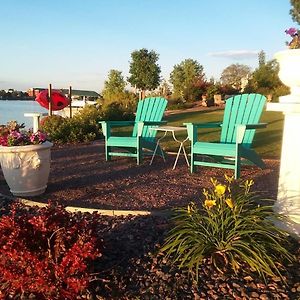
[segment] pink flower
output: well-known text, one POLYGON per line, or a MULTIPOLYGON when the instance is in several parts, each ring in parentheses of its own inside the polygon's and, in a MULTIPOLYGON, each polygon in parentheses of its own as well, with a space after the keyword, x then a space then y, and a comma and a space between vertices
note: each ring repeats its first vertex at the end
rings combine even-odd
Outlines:
POLYGON ((37 133, 33 133, 32 130, 23 130, 24 126, 24 124, 19 124, 15 121, 10 121, 12 122, 8 122, 6 126, 4 125, 0 125, 0 145, 3 146, 21 146, 33 144, 40 144, 44 143, 47 139, 47 138, 46 134, 45 134, 40 131, 35 132, 37 133))
POLYGON ((8 140, 7 136, 0 136, 0 145, 3 146, 8 146, 8 140))
POLYGON ((42 133, 41 131, 37 131, 37 132, 32 134, 30 137, 30 139, 31 143, 35 144, 39 144, 45 142, 47 138, 46 134, 42 133))

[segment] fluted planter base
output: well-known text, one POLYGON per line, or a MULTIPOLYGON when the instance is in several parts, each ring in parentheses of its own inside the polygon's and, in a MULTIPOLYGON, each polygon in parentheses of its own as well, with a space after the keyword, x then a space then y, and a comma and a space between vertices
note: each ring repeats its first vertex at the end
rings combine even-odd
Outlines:
POLYGON ((288 49, 290 50, 281 51, 275 54, 275 58, 278 60, 280 68, 279 77, 283 83, 290 87, 291 91, 290 95, 279 97, 279 103, 268 103, 267 110, 272 111, 282 111, 284 114, 284 125, 282 143, 282 147, 278 188, 277 200, 274 206, 274 210, 286 217, 284 221, 277 224, 280 227, 288 231, 294 236, 300 239, 300 158, 299 154, 300 150, 300 144, 298 136, 300 129, 300 49, 288 49))
POLYGON ((3 173, 11 192, 15 196, 36 196, 45 192, 47 186, 50 170, 50 151, 53 144, 49 142, 45 142, 45 143, 37 145, 18 146, 6 147, 0 147, 0 162, 3 173))

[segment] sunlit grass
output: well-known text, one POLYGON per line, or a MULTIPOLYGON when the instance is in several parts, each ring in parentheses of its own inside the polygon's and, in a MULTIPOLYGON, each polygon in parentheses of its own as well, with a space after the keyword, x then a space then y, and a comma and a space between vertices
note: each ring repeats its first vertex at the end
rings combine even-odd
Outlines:
MULTIPOLYGON (((253 147, 263 158, 279 158, 280 156, 282 136, 283 124, 283 114, 279 112, 274 112, 264 111, 261 120, 261 122, 269 123, 266 128, 257 130, 254 139, 253 147)), ((223 120, 223 110, 218 110, 214 111, 187 112, 169 116, 165 119, 168 120, 168 125, 173 126, 182 126, 183 123, 188 122, 196 122, 200 123, 204 122, 218 122, 223 120)), ((216 129, 199 129, 199 139, 206 141, 218 141, 220 137, 220 130, 216 129)), ((167 136, 162 144, 168 151, 175 151, 178 147, 178 143, 174 142, 171 136, 167 136)), ((184 139, 187 134, 183 131, 175 133, 179 140, 184 139)), ((186 147, 189 147, 188 142, 186 147)))
MULTIPOLYGON (((279 158, 280 156, 282 136, 283 126, 283 114, 279 112, 274 112, 264 111, 261 120, 261 122, 269 123, 266 128, 257 130, 254 139, 253 148, 264 158, 279 158)), ((183 126, 183 123, 190 122, 200 123, 211 122, 221 122, 223 118, 224 109, 209 111, 208 110, 193 112, 184 112, 170 115, 164 118, 164 119, 168 121, 167 126, 183 126)), ((220 137, 220 129, 199 129, 199 138, 203 141, 218 141, 220 137)), ((169 133, 162 141, 162 146, 166 151, 177 152, 179 144, 173 140, 171 133, 169 133)), ((180 140, 184 140, 186 137, 186 131, 176 132, 176 137, 180 140)), ((122 130, 122 134, 129 134, 128 127, 126 130, 122 130)), ((188 140, 185 144, 185 146, 188 151, 190 146, 188 140)), ((163 133, 159 132, 158 133, 157 137, 161 137, 163 133)))

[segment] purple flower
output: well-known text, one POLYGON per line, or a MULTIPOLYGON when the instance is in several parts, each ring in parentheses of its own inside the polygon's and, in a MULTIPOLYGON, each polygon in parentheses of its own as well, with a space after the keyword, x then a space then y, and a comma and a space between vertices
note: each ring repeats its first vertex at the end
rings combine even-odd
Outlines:
POLYGON ((300 41, 299 32, 295 27, 294 29, 293 27, 286 30, 285 29, 285 33, 291 36, 292 37, 292 41, 288 42, 286 42, 286 45, 291 49, 300 49, 300 41))
POLYGON ((294 36, 297 34, 298 34, 298 30, 295 28, 290 28, 286 30, 285 29, 285 33, 293 37, 294 36))

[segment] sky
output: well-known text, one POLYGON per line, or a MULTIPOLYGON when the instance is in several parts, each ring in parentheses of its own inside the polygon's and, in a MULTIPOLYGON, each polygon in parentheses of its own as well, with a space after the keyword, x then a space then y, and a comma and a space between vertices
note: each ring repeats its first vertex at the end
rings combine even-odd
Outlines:
POLYGON ((161 78, 168 80, 173 67, 188 58, 194 59, 202 65, 207 79, 213 78, 218 81, 222 72, 228 66, 235 63, 246 64, 254 70, 258 64, 258 51, 265 51, 267 60, 272 59, 275 53, 286 48, 285 42, 289 40, 284 31, 291 27, 297 27, 289 14, 290 0, 138 0, 0 0, 1 13, 0 22, 1 45, 0 50, 0 90, 11 88, 18 90, 26 90, 32 87, 47 87, 50 82, 53 88, 67 88, 71 85, 73 89, 93 90, 100 93, 110 69, 120 70, 125 79, 129 76, 129 68, 132 52, 144 48, 154 51, 159 54, 158 64, 161 68, 161 78))

